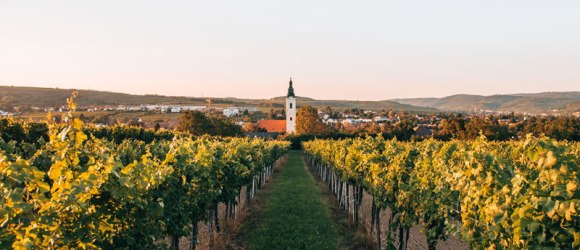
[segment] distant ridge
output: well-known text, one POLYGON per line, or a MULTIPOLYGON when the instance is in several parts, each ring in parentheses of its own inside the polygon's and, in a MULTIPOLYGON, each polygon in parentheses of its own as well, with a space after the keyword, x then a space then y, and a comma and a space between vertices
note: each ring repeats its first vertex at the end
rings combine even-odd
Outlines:
POLYGON ((391 99, 391 101, 409 105, 434 108, 446 111, 463 111, 486 110, 524 113, 525 112, 534 113, 549 112, 555 110, 565 113, 580 111, 575 109, 580 101, 580 92, 574 91, 569 92, 547 92, 528 94, 490 95, 491 96, 461 94, 448 96, 441 98, 415 98, 391 99))
MULTIPOLYGON (((490 95, 491 96, 461 94, 438 98, 407 98, 378 101, 330 100, 318 100, 306 97, 297 97, 299 106, 308 105, 318 107, 328 106, 336 110, 340 110, 357 108, 368 110, 388 110, 414 112, 465 111, 483 110, 527 113, 541 113, 556 110, 561 113, 567 113, 580 112, 580 91, 572 91, 568 92, 548 92, 528 94, 490 95)), ((85 90, 79 90, 80 95, 77 101, 81 105, 125 105, 158 104, 205 105, 207 99, 211 99, 213 104, 218 107, 233 106, 254 106, 265 109, 274 108, 282 108, 285 104, 285 96, 279 96, 268 99, 247 99, 231 97, 225 98, 192 97, 153 95, 135 95, 105 91, 85 90)), ((54 107, 66 104, 66 98, 70 96, 72 89, 64 89, 9 86, 0 86, 0 109, 9 110, 16 106, 23 106, 54 107)))
POLYGON ((577 101, 569 104, 565 107, 561 109, 562 112, 569 113, 580 112, 580 101, 577 101))
MULTIPOLYGON (((80 105, 129 105, 154 104, 206 105, 206 99, 211 99, 213 104, 217 107, 236 106, 255 106, 263 109, 278 108, 283 108, 285 104, 285 96, 274 97, 270 99, 249 99, 229 98, 193 97, 153 95, 135 95, 104 91, 86 90, 79 90, 79 96, 76 102, 80 105)), ((65 105, 67 99, 74 90, 70 89, 40 88, 36 87, 0 86, 0 109, 9 110, 16 106, 41 107, 55 107, 65 105)), ((308 105, 318 107, 323 107, 328 106, 336 110, 340 110, 357 108, 368 110, 388 110, 414 112, 438 112, 438 109, 421 107, 389 101, 361 101, 339 100, 317 100, 305 97, 298 97, 298 106, 303 106, 308 105)))

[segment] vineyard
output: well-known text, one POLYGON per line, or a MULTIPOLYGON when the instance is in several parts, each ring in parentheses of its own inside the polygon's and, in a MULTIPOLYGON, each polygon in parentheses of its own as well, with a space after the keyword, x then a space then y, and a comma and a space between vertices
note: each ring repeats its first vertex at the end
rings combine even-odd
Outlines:
MULTIPOLYGON (((192 250, 198 242, 198 222, 205 221, 219 230, 218 207, 225 207, 225 218, 235 216, 242 196, 249 200, 254 196, 257 188, 262 187, 277 161, 287 152, 290 144, 286 142, 239 138, 192 137, 171 132, 160 132, 122 127, 109 129, 95 128, 85 125, 73 116, 72 110, 65 116, 65 125, 51 124, 41 126, 9 120, 2 120, 2 138, 0 142, 0 249, 29 249, 142 249, 163 248, 167 238, 171 240, 172 247, 179 250, 180 238, 190 236, 192 250)), ((69 99, 69 107, 74 110, 74 96, 69 99)))
POLYGON ((525 141, 503 142, 487 141, 483 136, 474 141, 458 141, 442 142, 434 140, 427 140, 420 142, 402 142, 377 138, 333 140, 316 140, 305 142, 303 146, 313 170, 335 194, 340 206, 348 211, 354 224, 368 227, 366 231, 374 233, 379 249, 408 249, 410 227, 418 224, 426 237, 426 244, 429 249, 435 249, 438 243, 454 235, 474 249, 524 249, 535 248, 578 249, 580 245, 580 221, 578 213, 580 198, 578 187, 580 176, 580 144, 541 138, 528 137, 525 141), (365 214, 362 209, 363 197, 372 196, 372 209, 365 214), (380 213, 385 210, 389 211, 387 218, 381 218, 380 213), (363 222, 364 218, 370 218, 370 226, 363 222))
MULTIPOLYGON (((64 124, 22 122, 7 118, 0 121, 0 248, 5 249, 146 249, 195 247, 200 244, 200 231, 220 231, 221 223, 229 218, 235 219, 241 204, 248 205, 290 148, 289 142, 242 138, 196 137, 184 133, 128 127, 101 128, 85 124, 74 117, 74 95, 69 100, 70 111, 64 118, 64 124)), ((580 194, 578 190, 580 179, 580 143, 532 137, 522 141, 499 142, 489 141, 483 136, 473 141, 439 141, 431 139, 418 142, 386 140, 379 136, 336 140, 313 140, 302 143, 311 171, 324 182, 336 197, 338 206, 348 212, 352 224, 373 236, 378 249, 437 248, 506 249, 543 248, 576 249, 580 248, 580 194), (418 225, 421 229, 423 244, 416 244, 417 238, 410 237, 418 225)), ((314 237, 297 240, 308 230, 317 230, 322 221, 332 228, 326 214, 326 206, 314 198, 320 195, 304 167, 298 152, 293 152, 289 166, 273 190, 273 200, 262 215, 266 225, 249 236, 266 250, 272 242, 308 246, 332 247, 314 237), (282 240, 262 236, 279 234, 279 230, 296 233, 282 240)), ((324 229, 325 242, 331 242, 336 233, 324 229)))

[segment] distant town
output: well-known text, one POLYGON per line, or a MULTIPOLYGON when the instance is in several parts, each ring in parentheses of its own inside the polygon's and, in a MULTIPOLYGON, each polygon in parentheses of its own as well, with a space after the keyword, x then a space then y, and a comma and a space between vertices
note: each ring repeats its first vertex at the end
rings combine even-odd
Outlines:
MULTIPOLYGON (((209 105, 196 105, 141 104, 143 105, 92 105, 78 106, 76 111, 80 114, 81 118, 87 122, 92 122, 100 126, 105 126, 123 124, 148 128, 153 128, 157 125, 165 129, 175 129, 178 123, 178 115, 188 111, 198 111, 210 115, 217 115, 231 120, 236 124, 244 128, 245 132, 262 132, 280 134, 285 132, 282 127, 266 123, 266 119, 282 120, 286 118, 285 109, 272 109, 264 111, 257 107, 213 107, 209 105), (140 119, 152 115, 158 119, 153 120, 140 119), (101 119, 108 116, 125 118, 109 119, 101 119)), ((376 111, 357 109, 334 110, 329 107, 317 108, 317 113, 321 121, 337 131, 345 133, 377 133, 404 125, 412 129, 412 136, 419 137, 430 137, 442 130, 442 122, 446 123, 451 117, 459 117, 467 123, 475 119, 481 119, 494 122, 509 129, 521 126, 530 119, 546 119, 559 117, 559 114, 516 114, 512 112, 502 112, 487 110, 463 114, 455 114, 448 112, 438 112, 430 114, 415 114, 407 112, 385 111, 376 111)), ((27 112, 22 113, 16 108, 14 112, 0 111, 0 116, 26 117, 29 112, 46 113, 50 112, 55 114, 68 111, 66 106, 58 107, 33 107, 27 112)), ((580 117, 580 112, 576 112, 571 115, 576 118, 580 117)), ((44 116, 37 116, 37 120, 43 120, 44 116)))
MULTIPOLYGON (((578 137, 577 133, 580 119, 580 92, 549 92, 536 94, 495 96, 456 95, 443 98, 425 98, 395 99, 391 101, 333 101, 317 100, 296 96, 290 79, 286 95, 268 100, 252 100, 246 99, 170 97, 153 95, 146 96, 130 95, 110 92, 82 91, 76 109, 75 115, 85 122, 104 127, 120 125, 171 130, 178 129, 182 117, 189 112, 198 112, 237 125, 246 135, 273 138, 293 134, 300 110, 307 106, 316 118, 323 125, 312 134, 345 135, 382 134, 387 137, 395 137, 406 140, 434 137, 438 139, 464 138, 472 138, 481 132, 499 140, 508 140, 522 137, 529 133, 538 134, 546 134, 559 139, 568 139, 578 137), (535 112, 522 112, 500 111, 500 108, 510 109, 535 110, 535 112), (499 109, 482 108, 487 106, 499 109), (505 99, 511 100, 508 104, 505 99)), ((53 122, 60 122, 61 115, 69 109, 64 103, 71 90, 40 88, 14 87, 0 87, 0 116, 13 117, 27 121, 46 121, 49 113, 53 122)))

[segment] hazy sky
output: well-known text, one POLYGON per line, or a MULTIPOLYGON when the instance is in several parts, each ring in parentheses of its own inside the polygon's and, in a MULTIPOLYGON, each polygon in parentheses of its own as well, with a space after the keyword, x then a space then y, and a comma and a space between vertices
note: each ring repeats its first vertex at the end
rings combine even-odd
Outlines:
POLYGON ((86 0, 52 1, 0 0, 0 85, 18 85, 105 90, 139 94, 151 93, 168 95, 263 98, 285 95, 289 75, 294 78, 296 95, 324 99, 377 100, 404 97, 439 97, 458 93, 489 94, 553 91, 580 91, 580 1, 541 0, 420 0, 286 1, 265 0, 261 1, 168 1, 86 0))

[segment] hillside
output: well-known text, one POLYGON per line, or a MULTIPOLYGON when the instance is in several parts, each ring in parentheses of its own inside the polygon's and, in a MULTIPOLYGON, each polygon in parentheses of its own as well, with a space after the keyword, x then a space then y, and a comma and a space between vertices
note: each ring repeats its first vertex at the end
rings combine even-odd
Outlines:
MULTIPOLYGON (((26 105, 24 106, 37 106, 41 107, 65 105, 67 99, 71 94, 73 90, 69 89, 40 88, 34 87, 22 87, 0 86, 0 105, 5 107, 26 105)), ((78 105, 134 105, 148 103, 203 103, 203 98, 171 97, 156 95, 133 95, 120 93, 89 90, 79 90, 79 97, 77 101, 78 105)))
MULTIPOLYGON (((285 97, 277 97, 270 99, 249 99, 227 98, 210 98, 188 97, 153 95, 136 95, 102 91, 86 90, 79 90, 79 96, 76 102, 80 105, 128 105, 151 104, 205 105, 206 99, 211 99, 212 103, 215 107, 238 106, 255 106, 262 109, 279 108, 283 108, 285 104, 285 97)), ((37 107, 55 107, 67 104, 65 99, 68 98, 73 90, 69 89, 39 88, 33 87, 0 86, 0 109, 9 110, 16 106, 37 107)), ((391 101, 359 101, 337 100, 317 100, 310 98, 302 97, 298 97, 298 102, 299 106, 309 105, 319 107, 329 106, 333 109, 340 110, 356 108, 361 108, 367 110, 389 110, 415 112, 437 112, 438 110, 433 108, 417 107, 411 105, 398 103, 391 101)))
POLYGON ((560 110, 565 113, 569 113, 580 112, 580 101, 579 101, 568 104, 560 110))
POLYGON ((475 95, 468 95, 462 94, 449 96, 441 98, 416 98, 394 99, 390 101, 416 106, 429 107, 447 111, 465 111, 482 110, 523 112, 537 113, 544 112, 548 112, 554 110, 564 110, 568 111, 568 105, 575 103, 580 101, 580 92, 543 92, 545 93, 527 94, 493 95, 489 96, 475 95))
MULTIPOLYGON (((407 104, 403 104, 391 101, 364 101, 342 100, 317 100, 309 98, 301 97, 297 97, 299 106, 303 106, 305 105, 319 107, 323 107, 328 106, 336 110, 340 110, 356 108, 367 110, 393 110, 397 111, 420 112, 438 112, 438 110, 433 108, 421 107, 416 106, 407 104)), ((272 99, 273 102, 281 105, 282 106, 284 105, 286 97, 277 97, 272 99)))

